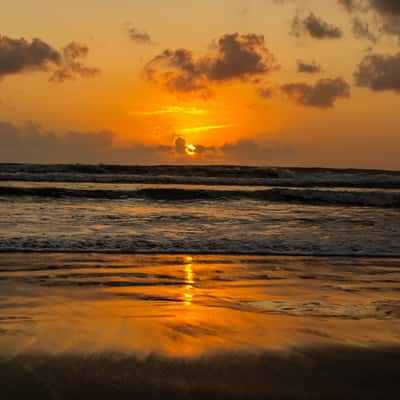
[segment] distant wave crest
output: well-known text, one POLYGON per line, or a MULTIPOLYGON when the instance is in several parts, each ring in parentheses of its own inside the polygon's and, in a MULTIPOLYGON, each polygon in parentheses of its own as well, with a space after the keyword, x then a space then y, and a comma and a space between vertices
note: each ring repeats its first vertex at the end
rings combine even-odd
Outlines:
POLYGON ((317 168, 287 168, 232 166, 129 166, 107 165, 41 165, 19 164, 0 164, 0 181, 63 182, 130 184, 179 184, 202 185, 249 186, 324 187, 378 188, 387 189, 400 189, 400 172, 396 171, 362 170, 349 169, 345 170, 317 168))
POLYGON ((265 190, 230 190, 162 188, 147 188, 135 190, 106 190, 102 189, 86 190, 79 189, 43 187, 38 188, 28 187, 0 187, 0 196, 7 197, 13 196, 20 197, 62 198, 99 199, 113 200, 124 199, 144 199, 164 201, 231 200, 249 200, 273 202, 328 205, 379 207, 392 208, 400 208, 400 192, 386 191, 349 191, 306 189, 274 188, 265 190))

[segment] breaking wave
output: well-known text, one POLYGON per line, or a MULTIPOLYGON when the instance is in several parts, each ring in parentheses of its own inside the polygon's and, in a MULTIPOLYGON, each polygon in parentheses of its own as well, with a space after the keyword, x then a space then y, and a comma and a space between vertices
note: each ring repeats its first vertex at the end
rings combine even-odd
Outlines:
POLYGON ((338 187, 400 189, 400 172, 392 171, 368 170, 309 168, 251 167, 239 166, 129 166, 107 165, 41 165, 19 164, 0 164, 0 181, 62 182, 103 183, 171 184, 249 186, 276 186, 299 187, 338 187))
POLYGON ((142 199, 162 201, 191 201, 204 200, 208 201, 225 200, 248 200, 274 202, 324 205, 359 206, 393 208, 400 208, 400 192, 386 191, 366 191, 302 189, 280 188, 275 188, 264 190, 229 190, 199 189, 161 188, 145 188, 133 190, 80 189, 44 187, 0 187, 0 196, 5 197, 32 197, 61 199, 59 198, 102 199, 108 200, 137 199, 142 199))

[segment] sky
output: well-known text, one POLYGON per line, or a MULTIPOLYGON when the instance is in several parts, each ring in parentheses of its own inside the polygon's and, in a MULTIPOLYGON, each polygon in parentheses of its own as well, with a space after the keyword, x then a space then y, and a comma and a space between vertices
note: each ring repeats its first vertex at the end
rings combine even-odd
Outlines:
POLYGON ((159 164, 235 164, 400 169, 400 2, 396 0, 154 0, 141 1, 130 0, 3 0, 0 23, 0 162, 159 164))

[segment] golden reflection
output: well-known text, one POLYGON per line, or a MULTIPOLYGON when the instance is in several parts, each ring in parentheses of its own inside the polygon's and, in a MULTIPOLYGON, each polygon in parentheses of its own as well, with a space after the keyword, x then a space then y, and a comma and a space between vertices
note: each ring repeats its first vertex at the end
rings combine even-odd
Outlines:
POLYGON ((194 296, 194 288, 193 286, 195 282, 194 279, 194 274, 193 270, 192 265, 193 258, 189 256, 185 258, 185 278, 184 299, 184 304, 189 306, 190 304, 191 306, 194 296))

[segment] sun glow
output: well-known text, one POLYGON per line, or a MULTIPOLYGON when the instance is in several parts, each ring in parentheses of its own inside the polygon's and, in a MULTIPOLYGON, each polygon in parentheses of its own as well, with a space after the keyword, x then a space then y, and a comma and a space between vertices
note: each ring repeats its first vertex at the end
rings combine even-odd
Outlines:
POLYGON ((196 147, 192 144, 190 144, 186 146, 185 150, 187 155, 192 156, 194 156, 196 153, 196 147))
POLYGON ((204 115, 208 113, 206 110, 195 107, 190 107, 170 106, 164 106, 159 109, 150 111, 138 111, 132 112, 137 115, 147 116, 162 115, 175 114, 198 115, 204 115))
POLYGON ((234 126, 231 124, 225 124, 221 125, 212 125, 200 126, 189 128, 184 128, 179 131, 183 134, 193 133, 196 133, 213 130, 228 128, 234 126))

